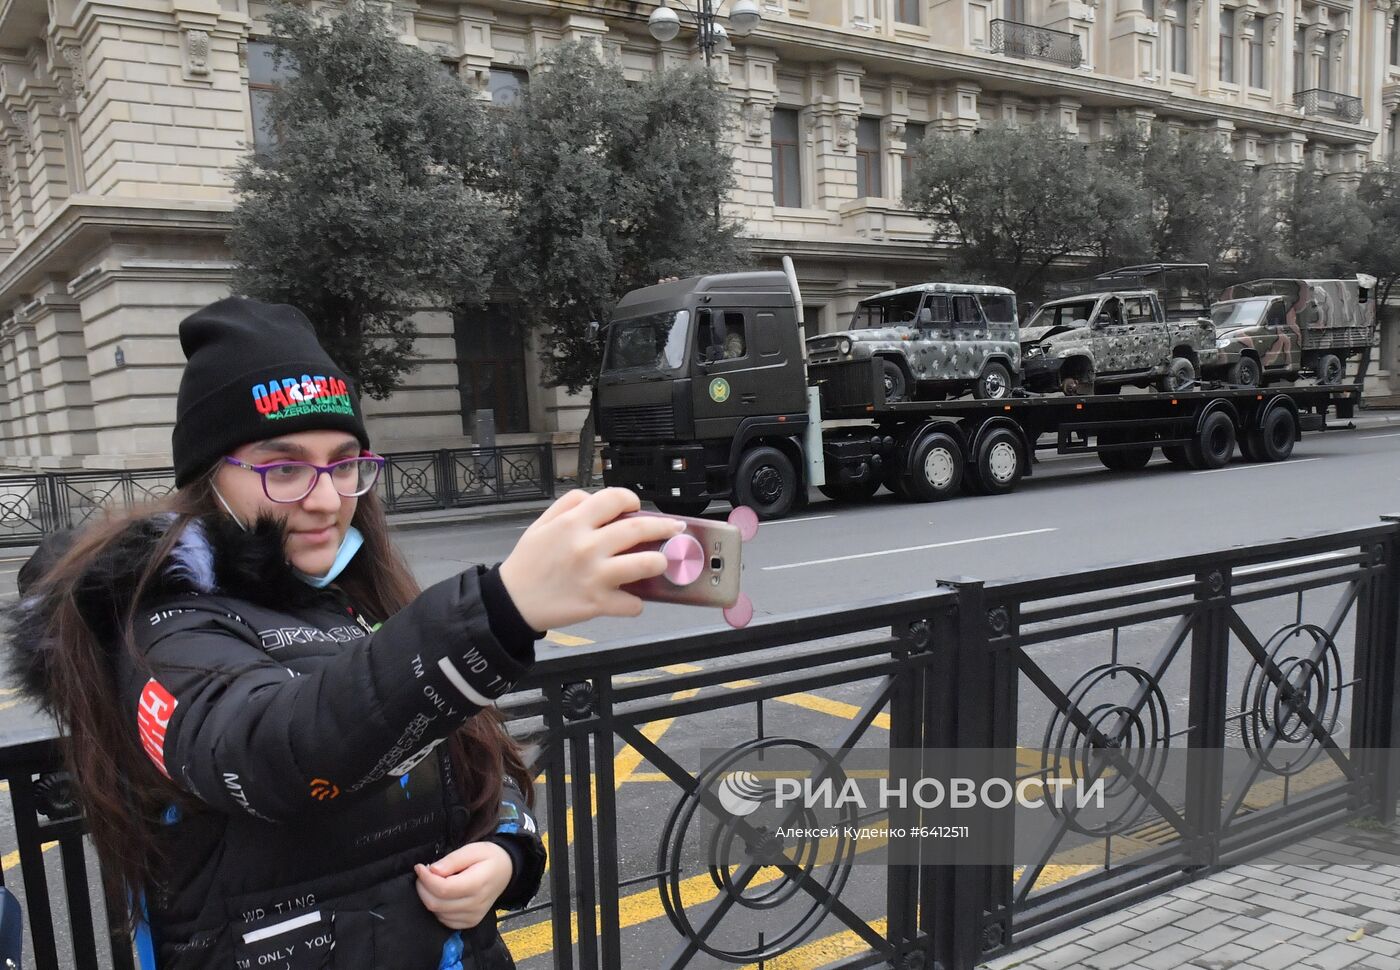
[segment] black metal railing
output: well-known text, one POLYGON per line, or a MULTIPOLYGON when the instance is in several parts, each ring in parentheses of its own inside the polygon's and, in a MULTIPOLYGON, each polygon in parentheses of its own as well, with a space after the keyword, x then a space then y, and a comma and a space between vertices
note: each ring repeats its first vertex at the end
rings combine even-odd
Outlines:
MULTIPOLYGON (((555 492, 552 447, 547 444, 484 448, 466 448, 390 454, 376 489, 389 514, 554 497, 555 492)), ((0 547, 30 545, 52 532, 80 525, 104 509, 127 507, 167 496, 174 488, 173 469, 164 469, 38 473, 22 475, 0 475, 0 547)))
POLYGON ((1361 98, 1347 95, 1341 93, 1320 88, 1313 88, 1294 92, 1294 106, 1302 109, 1306 115, 1327 115, 1349 123, 1359 123, 1363 114, 1363 103, 1361 98))
MULTIPOLYGON (((1390 523, 1340 533, 1044 579, 934 583, 929 593, 779 617, 747 628, 568 649, 544 656, 505 705, 517 733, 539 743, 540 814, 552 861, 540 902, 502 919, 502 931, 522 970, 640 970, 786 959, 793 965, 970 969, 980 962, 1321 829, 1364 815, 1392 819, 1397 799, 1397 632, 1400 628, 1400 526, 1390 523), (1024 847, 1021 862, 958 864, 917 855, 900 865, 863 866, 854 854, 785 839, 735 820, 707 830, 704 817, 718 814, 712 783, 737 757, 797 751, 992 750, 1010 772, 1054 736, 1077 763, 1114 775, 1111 821, 1096 827, 1047 805, 1031 826, 1019 815, 1003 818, 990 840, 1024 847), (1232 755, 1188 762, 1184 784, 1167 784, 1144 758, 1158 751, 1232 755), (716 864, 716 845, 733 849, 716 864)), ((32 868, 59 865, 38 847, 67 834, 77 853, 76 822, 39 823, 32 791, 57 764, 57 747, 43 742, 0 750, 0 776, 9 779, 25 896, 32 900, 48 891, 32 868)), ((69 903, 72 946, 54 928, 62 922, 42 903, 27 907, 38 967, 49 970, 50 937, 80 970, 91 967, 89 911, 69 903)), ((84 898, 92 878, 75 862, 61 871, 67 899, 84 898)), ((920 824, 921 808, 888 809, 889 824, 920 824)))
POLYGON ((1021 59, 1038 59, 1076 69, 1082 64, 1083 54, 1079 37, 1071 33, 1003 19, 991 20, 990 51, 1021 59))

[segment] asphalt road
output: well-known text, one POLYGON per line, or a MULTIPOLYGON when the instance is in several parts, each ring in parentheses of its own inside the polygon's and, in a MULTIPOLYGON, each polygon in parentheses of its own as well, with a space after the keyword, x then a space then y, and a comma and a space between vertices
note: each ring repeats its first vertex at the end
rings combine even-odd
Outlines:
MULTIPOLYGON (((972 577, 988 580, 1061 574, 1108 564, 1143 561, 1372 524, 1383 514, 1400 512, 1400 429, 1309 434, 1286 464, 1268 465, 1237 463, 1215 472, 1184 472, 1158 459, 1140 473, 1107 473, 1094 457, 1046 458, 1011 496, 963 498, 933 505, 905 504, 884 493, 864 506, 840 508, 816 498, 802 515, 765 525, 744 551, 743 583, 760 617, 931 589, 941 578, 972 577)), ((677 789, 652 765, 619 744, 615 748, 620 836, 618 859, 621 879, 641 879, 656 870, 659 831, 676 800, 677 789)), ((397 539, 424 585, 442 579, 472 564, 503 559, 529 519, 522 518, 403 531, 397 539)), ((832 745, 874 685, 868 680, 821 692, 821 697, 765 706, 765 730, 832 745)), ((569 651, 580 641, 608 642, 699 629, 726 629, 716 611, 650 604, 641 618, 598 620, 556 633, 540 652, 569 651)), ((665 750, 693 771, 708 752, 755 736, 757 714, 752 705, 652 725, 665 750)), ((660 907, 653 882, 624 889, 624 967, 654 966, 679 938, 660 907)), ((1109 648, 1102 635, 1042 647, 1046 671, 1065 685, 1109 648)), ((884 869, 857 866, 842 896, 856 913, 877 920, 887 911, 884 869)), ((548 966, 549 934, 537 915, 507 923, 508 941, 525 970, 548 966)), ((860 945, 827 919, 799 955, 774 966, 817 967, 860 945)), ((783 925, 783 906, 770 911, 739 911, 727 918, 724 932, 735 947, 753 946, 758 929, 783 925)), ((41 718, 6 685, 0 699, 0 736, 44 726, 41 718)), ((695 847, 687 847, 686 904, 701 907, 717 894, 695 847)), ((1046 704, 1025 703, 1021 710, 1022 744, 1042 730, 1046 704)), ((1156 651, 1169 632, 1170 622, 1157 622, 1134 631, 1142 651, 1156 651)), ((0 553, 0 598, 9 599, 22 553, 0 553)), ((1184 691, 1168 691, 1168 711, 1177 727, 1184 723, 1184 691)), ((1328 612, 1337 592, 1320 589, 1305 604, 1310 612, 1328 612)), ((691 967, 729 965, 701 955, 691 967)), ((1274 629, 1274 618, 1261 615, 1261 629, 1274 629)), ((665 677, 667 671, 649 671, 636 677, 665 677)), ((1243 669, 1231 671, 1235 693, 1243 669)), ((799 919, 800 900, 787 907, 799 919)), ((10 828, 8 817, 0 817, 0 832, 10 828)))

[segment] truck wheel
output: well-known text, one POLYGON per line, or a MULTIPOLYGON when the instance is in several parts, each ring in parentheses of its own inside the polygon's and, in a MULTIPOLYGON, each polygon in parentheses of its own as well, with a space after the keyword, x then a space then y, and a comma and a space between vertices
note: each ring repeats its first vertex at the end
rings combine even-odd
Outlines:
POLYGON ((1136 471, 1146 467, 1150 463, 1155 449, 1150 445, 1139 445, 1119 452, 1119 470, 1128 471, 1136 471))
POLYGON ((918 441, 912 450, 910 464, 902 478, 909 498, 924 502, 943 500, 957 493, 965 473, 965 461, 962 448, 954 437, 944 432, 930 432, 918 441))
POLYGON ((882 359, 882 378, 885 395, 885 403, 894 403, 906 400, 908 393, 908 387, 903 371, 898 364, 888 359, 882 359))
POLYGON ((1195 380, 1196 376, 1195 367, 1189 359, 1181 357, 1177 357, 1172 359, 1168 372, 1160 377, 1158 383, 1158 390, 1164 393, 1180 392, 1188 389, 1195 380))
POLYGON ((796 499, 797 477, 791 462, 783 452, 771 446, 759 446, 746 453, 741 460, 736 473, 733 504, 747 506, 753 509, 760 519, 778 519, 788 514, 796 499))
POLYGON ((692 517, 700 516, 708 507, 711 502, 707 499, 696 499, 692 500, 678 499, 658 499, 653 502, 659 511, 665 514, 692 517))
POLYGON ((852 503, 865 501, 871 498, 879 489, 881 482, 875 478, 866 481, 842 483, 829 483, 819 486, 817 490, 830 499, 839 503, 852 503))
POLYGON ((992 430, 977 445, 974 460, 967 476, 970 489, 979 494, 992 495, 1003 494, 1013 490, 1025 472, 1025 460, 1021 444, 1014 432, 1008 428, 1003 427, 992 430))
POLYGON ((1241 387, 1259 387, 1262 376, 1259 362, 1254 357, 1242 357, 1239 361, 1230 367, 1227 373, 1227 382, 1241 387))
POLYGON ((1247 455, 1254 461, 1266 461, 1273 462, 1287 460, 1291 455, 1296 442, 1297 432, 1295 420, 1291 412, 1281 407, 1276 407, 1267 414, 1260 429, 1250 432, 1242 439, 1241 446, 1248 444, 1247 455))
POLYGON ((974 387, 974 398, 985 400, 999 400, 1007 397, 1011 394, 1012 382, 1010 372, 1004 364, 993 361, 986 364, 974 387))
POLYGON ((1162 449, 1164 456, 1171 464, 1182 467, 1190 467, 1190 460, 1187 451, 1187 446, 1183 445, 1165 445, 1162 449))
POLYGON ((1317 385, 1334 385, 1342 383, 1344 376, 1344 368, 1341 358, 1334 354, 1324 354, 1318 358, 1314 368, 1317 385))
POLYGON ((1205 419, 1195 441, 1188 446, 1187 455, 1193 468, 1205 470, 1221 468, 1228 464, 1234 455, 1236 442, 1236 431, 1234 423, 1228 415, 1221 411, 1214 411, 1205 419))

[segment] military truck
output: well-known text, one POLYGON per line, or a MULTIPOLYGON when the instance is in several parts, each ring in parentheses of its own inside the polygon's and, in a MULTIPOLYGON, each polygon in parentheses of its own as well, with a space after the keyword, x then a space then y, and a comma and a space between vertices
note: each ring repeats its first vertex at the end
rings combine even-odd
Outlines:
POLYGON ((1347 360, 1354 357, 1363 363, 1368 359, 1378 320, 1373 295, 1376 279, 1360 273, 1355 280, 1287 279, 1263 279, 1235 284, 1227 288, 1211 310, 1219 350, 1234 360, 1224 377, 1230 383, 1248 387, 1265 385, 1271 381, 1309 376, 1324 386, 1343 382, 1347 360))
POLYGON ((874 358, 879 361, 886 402, 910 400, 941 400, 971 392, 979 399, 999 400, 1011 396, 1019 373, 1019 344, 1015 293, 1003 287, 934 282, 882 292, 859 302, 846 331, 807 338, 808 361, 821 364, 874 358))
POLYGON ((1020 331, 1023 386, 1040 393, 1058 391, 1070 396, 1087 393, 1114 394, 1126 385, 1152 386, 1163 392, 1183 391, 1199 381, 1205 372, 1226 366, 1224 352, 1218 347, 1214 328, 1205 312, 1182 307, 1179 298, 1164 306, 1164 300, 1180 292, 1181 287, 1169 285, 1172 278, 1209 270, 1204 264, 1152 264, 1122 268, 1067 287, 1081 292, 1041 304, 1020 331))
POLYGON ((840 502, 866 500, 884 487, 909 500, 936 501, 961 493, 996 494, 1012 491, 1033 469, 1037 450, 1097 454, 1106 467, 1119 471, 1141 469, 1159 447, 1172 463, 1194 468, 1220 468, 1239 451, 1250 461, 1287 459, 1302 431, 1322 428, 1329 410, 1348 418, 1359 398, 1359 388, 1215 389, 1144 395, 1012 397, 998 400, 886 401, 881 362, 875 357, 809 365, 804 359, 802 301, 791 266, 784 271, 719 274, 663 283, 630 292, 618 305, 606 335, 604 357, 594 399, 607 484, 631 488, 666 512, 698 515, 715 499, 750 506, 763 518, 780 518, 802 503, 812 485, 840 502))

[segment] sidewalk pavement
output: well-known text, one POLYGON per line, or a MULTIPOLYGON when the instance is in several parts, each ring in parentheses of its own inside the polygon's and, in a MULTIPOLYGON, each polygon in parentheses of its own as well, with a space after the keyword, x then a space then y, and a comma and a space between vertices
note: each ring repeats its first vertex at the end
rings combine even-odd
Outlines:
POLYGON ((984 970, 1057 970, 1082 967, 1091 970, 1318 970, 1397 970, 1400 966, 1400 822, 1386 826, 1367 820, 1341 826, 1245 865, 1230 868, 981 965, 984 970))
MULTIPOLYGON (((550 505, 551 500, 532 500, 526 501, 486 504, 470 507, 407 513, 395 513, 389 517, 390 527, 396 530, 408 530, 496 520, 504 520, 533 518, 550 505)), ((1400 410, 1392 411, 1368 411, 1359 413, 1350 423, 1358 430, 1400 425, 1400 410)), ((556 483, 556 494, 561 495, 575 486, 571 480, 556 483)), ((1344 428, 1347 422, 1337 422, 1332 426, 1344 428)))

